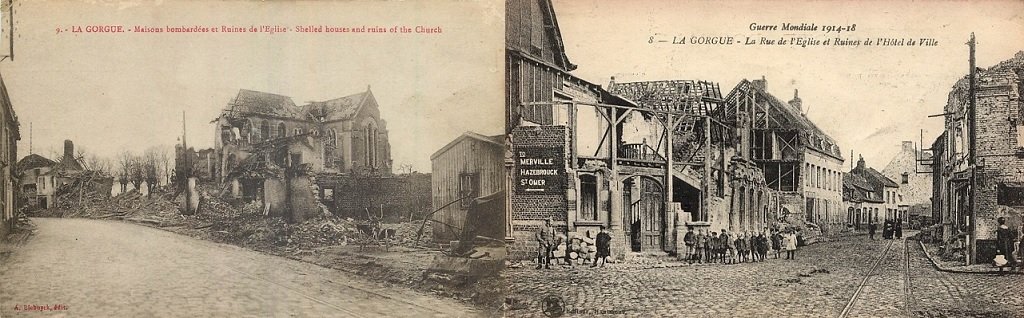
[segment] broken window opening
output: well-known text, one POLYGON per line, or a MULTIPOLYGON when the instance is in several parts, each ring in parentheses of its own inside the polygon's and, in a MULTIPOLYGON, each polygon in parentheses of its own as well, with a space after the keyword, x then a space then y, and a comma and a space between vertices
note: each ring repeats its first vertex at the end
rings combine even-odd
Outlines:
POLYGON ((1024 184, 999 184, 997 191, 997 205, 1020 207, 1024 207, 1024 184))
POLYGON ((460 203, 463 208, 468 208, 472 202, 479 194, 479 174, 475 173, 461 173, 459 179, 459 188, 460 198, 465 198, 460 203))
POLYGON ((260 139, 264 141, 270 139, 270 125, 268 121, 263 121, 260 126, 260 130, 259 133, 260 139))
POLYGON ((597 210, 597 180, 596 176, 590 175, 580 175, 580 188, 581 206, 580 215, 582 220, 596 220, 598 215, 597 210))

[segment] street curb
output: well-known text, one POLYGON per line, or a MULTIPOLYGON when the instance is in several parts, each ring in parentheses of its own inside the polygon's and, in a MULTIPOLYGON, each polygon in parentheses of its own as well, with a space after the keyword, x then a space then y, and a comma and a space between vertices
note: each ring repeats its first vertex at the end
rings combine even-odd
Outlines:
POLYGON ((994 271, 977 272, 973 271, 958 270, 945 267, 938 264, 938 263, 929 252, 922 241, 918 240, 918 242, 922 250, 934 268, 939 271, 953 273, 977 274, 982 275, 1004 275, 1009 274, 1020 275, 1024 274, 1024 273, 1017 271, 1008 271, 1004 272, 994 271))

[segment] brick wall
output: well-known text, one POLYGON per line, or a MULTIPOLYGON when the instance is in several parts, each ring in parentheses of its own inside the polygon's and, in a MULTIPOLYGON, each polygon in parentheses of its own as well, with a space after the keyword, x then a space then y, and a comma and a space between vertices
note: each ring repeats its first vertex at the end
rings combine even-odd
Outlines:
POLYGON ((1020 151, 1022 144, 1018 144, 1017 136, 1020 126, 1013 125, 1014 120, 1021 126, 1021 111, 1022 104, 1019 88, 1021 80, 1017 73, 1011 71, 993 72, 983 72, 979 79, 977 103, 977 149, 980 165, 976 195, 977 215, 976 231, 978 239, 995 239, 996 219, 1005 216, 1011 226, 1019 226, 1021 222, 1021 212, 1015 208, 998 205, 997 198, 999 184, 1024 183, 1024 156, 1020 151))
POLYGON ((1021 225, 1024 208, 1000 205, 998 201, 999 185, 1024 183, 1024 144, 1018 140, 1019 130, 1024 129, 1024 119, 1021 87, 1024 83, 1024 54, 1018 53, 1015 58, 980 73, 978 79, 976 123, 978 164, 977 187, 975 200, 976 216, 977 255, 976 263, 986 262, 994 257, 995 233, 997 226, 997 218, 1005 217, 1009 226, 1017 228, 1021 225))
POLYGON ((426 216, 431 210, 431 174, 425 174, 415 173, 406 175, 385 177, 375 176, 358 176, 323 174, 316 176, 321 198, 325 198, 325 189, 333 189, 333 198, 327 201, 327 205, 335 215, 357 219, 367 219, 366 208, 376 215, 383 205, 383 210, 385 222, 395 222, 412 219, 419 220, 426 216))
MULTIPOLYGON (((509 189, 511 205, 511 217, 513 242, 507 245, 510 259, 529 259, 536 256, 537 250, 537 244, 534 238, 534 234, 545 219, 551 218, 557 231, 562 232, 567 231, 567 219, 568 203, 566 190, 571 187, 574 182, 566 175, 563 189, 545 194, 518 194, 515 189, 509 189)), ((516 147, 559 147, 563 149, 563 156, 567 156, 567 129, 563 126, 521 126, 514 129, 512 133, 512 141, 516 147)), ((513 176, 514 172, 518 165, 513 165, 513 176)))

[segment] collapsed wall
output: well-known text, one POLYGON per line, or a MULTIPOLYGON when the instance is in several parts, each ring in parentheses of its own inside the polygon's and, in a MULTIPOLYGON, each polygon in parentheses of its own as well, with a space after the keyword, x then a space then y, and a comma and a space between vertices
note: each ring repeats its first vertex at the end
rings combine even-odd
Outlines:
POLYGON ((376 217, 382 217, 385 223, 394 223, 413 220, 422 220, 432 210, 431 189, 431 174, 416 173, 393 176, 357 176, 341 174, 325 174, 317 174, 315 180, 320 201, 336 216, 361 220, 369 219, 369 215, 376 217))

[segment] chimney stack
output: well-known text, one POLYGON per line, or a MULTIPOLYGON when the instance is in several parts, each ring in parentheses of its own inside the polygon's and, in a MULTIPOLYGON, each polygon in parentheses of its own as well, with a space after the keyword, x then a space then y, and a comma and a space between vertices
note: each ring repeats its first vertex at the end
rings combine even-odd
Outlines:
POLYGON ((859 170, 863 170, 866 168, 866 164, 864 159, 862 155, 858 157, 860 158, 859 159, 857 163, 856 169, 859 170))
POLYGON ((762 78, 758 80, 756 79, 752 81, 752 85, 757 88, 763 91, 767 91, 766 83, 766 79, 763 75, 762 78))
POLYGON ((789 105, 794 108, 798 111, 802 113, 802 101, 798 96, 798 89, 794 89, 794 97, 793 99, 789 101, 789 105))
POLYGON ((916 151, 914 144, 912 141, 902 141, 902 150, 906 152, 907 151, 912 152, 916 151))
POLYGON ((73 160, 75 156, 74 153, 74 146, 72 141, 70 140, 65 140, 64 143, 64 158, 69 158, 73 160))

